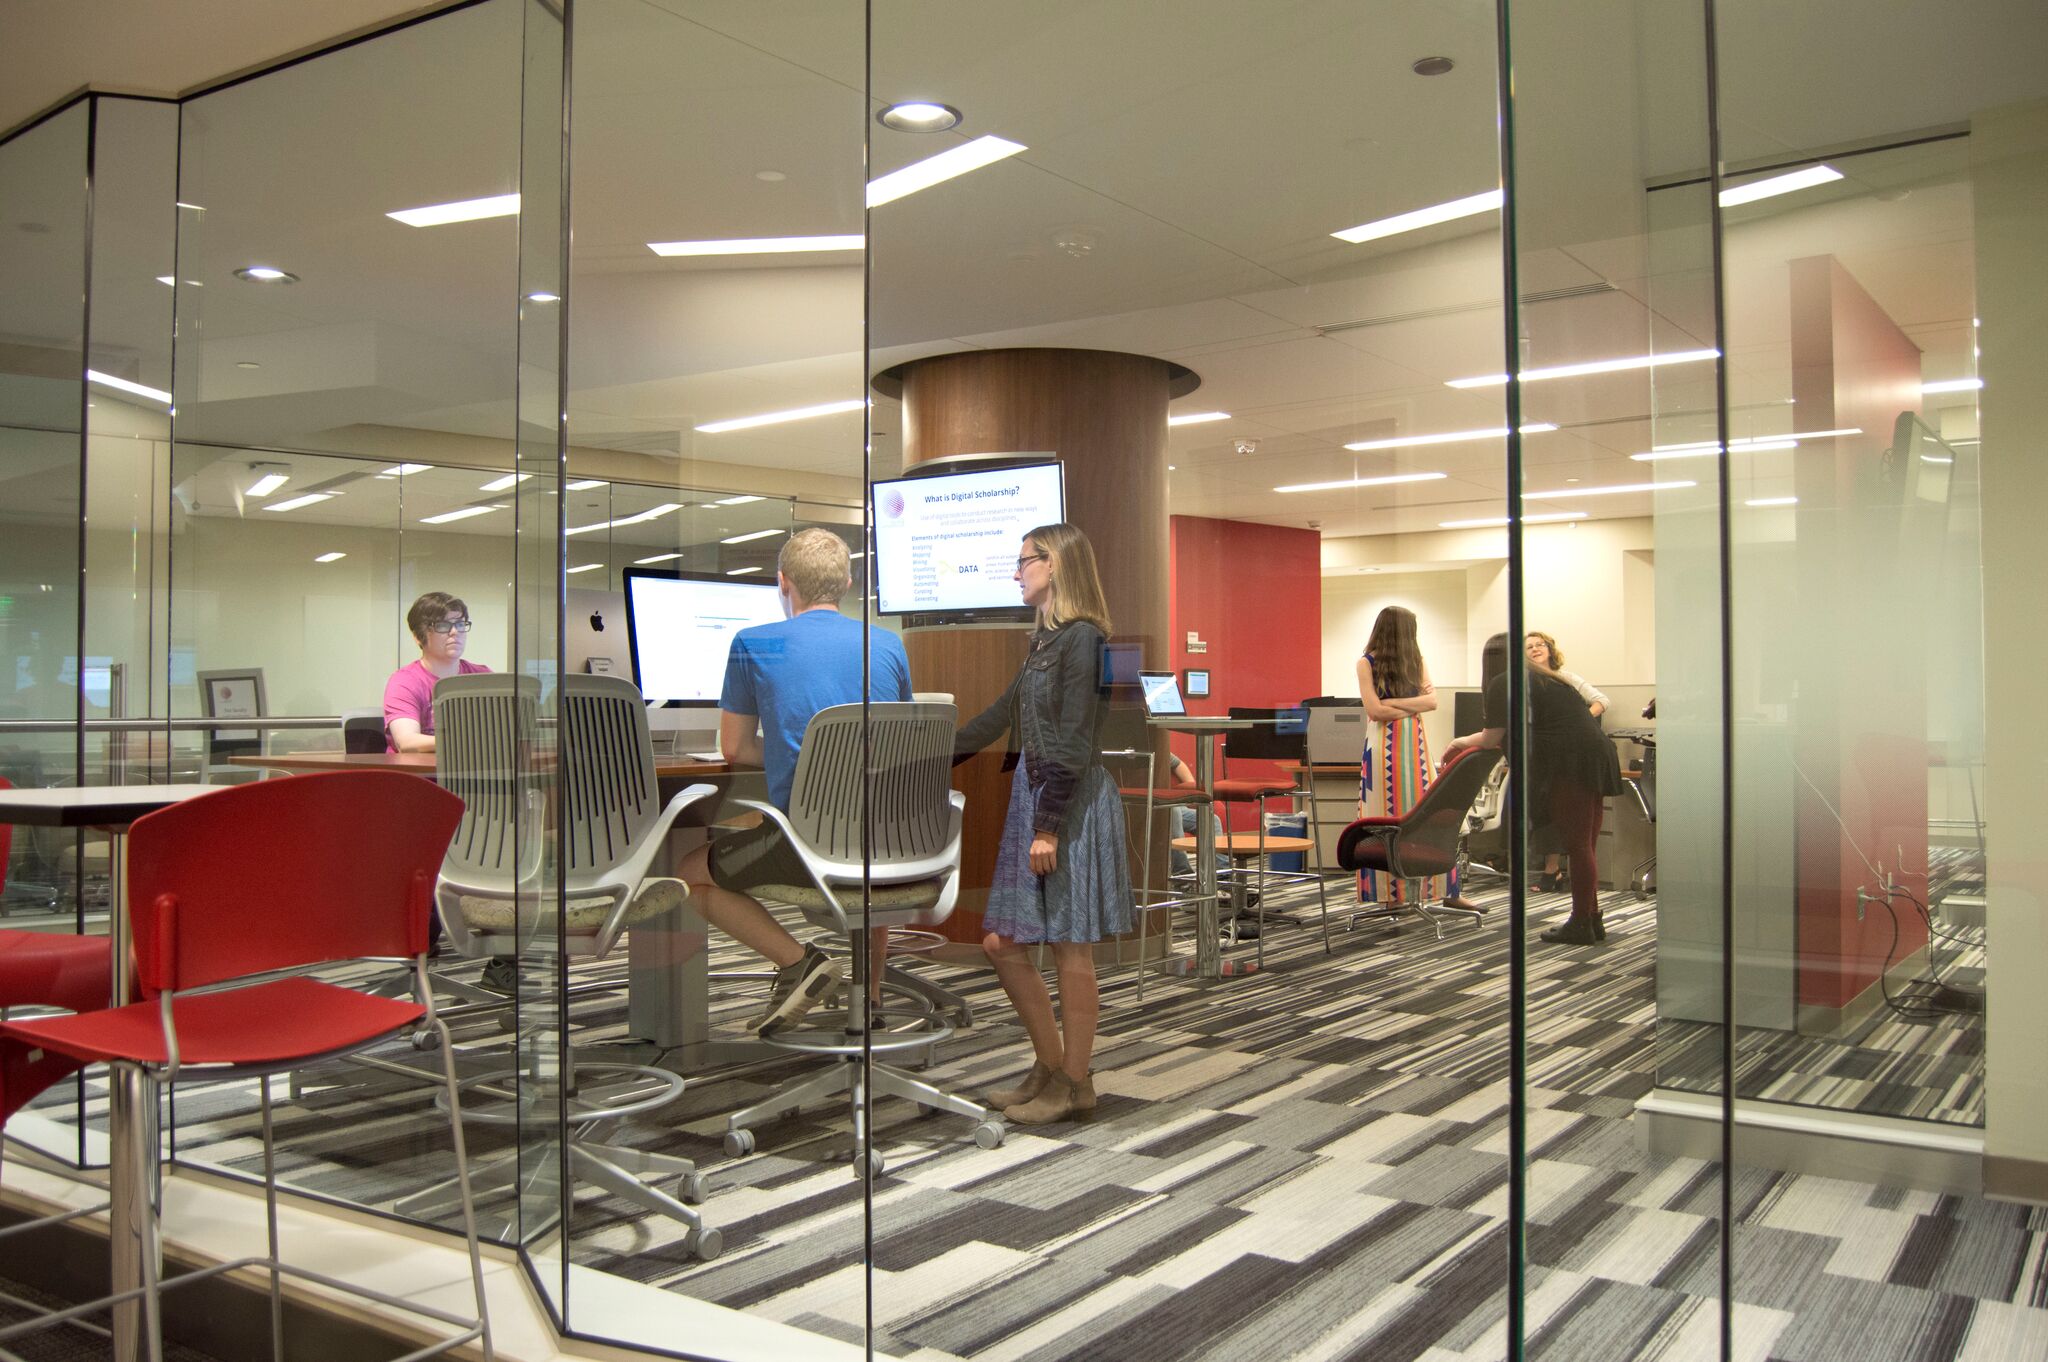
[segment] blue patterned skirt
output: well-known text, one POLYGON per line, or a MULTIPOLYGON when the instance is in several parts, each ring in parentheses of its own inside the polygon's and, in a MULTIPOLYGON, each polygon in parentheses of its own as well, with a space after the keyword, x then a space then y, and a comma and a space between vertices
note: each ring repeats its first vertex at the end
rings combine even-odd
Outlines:
POLYGON ((1092 943, 1130 930, 1133 925, 1133 897, 1130 883, 1125 819, 1118 790, 1105 769, 1096 765, 1083 775, 1074 794, 1059 841, 1054 873, 1040 877, 1028 867, 1036 798, 1027 781, 1026 764, 1021 758, 1016 767, 1001 841, 983 923, 986 930, 1020 943, 1092 943))

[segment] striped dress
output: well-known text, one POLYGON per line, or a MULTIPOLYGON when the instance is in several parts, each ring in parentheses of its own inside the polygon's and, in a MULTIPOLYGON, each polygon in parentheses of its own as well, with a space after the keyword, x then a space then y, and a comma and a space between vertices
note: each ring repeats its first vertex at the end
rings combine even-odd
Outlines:
MULTIPOLYGON (((1366 745, 1361 758, 1360 817, 1400 817, 1411 809, 1429 787, 1432 771, 1427 741, 1420 718, 1409 715, 1390 723, 1378 723, 1378 760, 1371 742, 1366 745)), ((1408 902, 1413 882, 1396 879, 1371 870, 1361 870, 1358 879, 1360 901, 1395 904, 1408 902)), ((1434 877, 1422 883, 1426 899, 1437 900, 1457 894, 1455 875, 1434 877)))

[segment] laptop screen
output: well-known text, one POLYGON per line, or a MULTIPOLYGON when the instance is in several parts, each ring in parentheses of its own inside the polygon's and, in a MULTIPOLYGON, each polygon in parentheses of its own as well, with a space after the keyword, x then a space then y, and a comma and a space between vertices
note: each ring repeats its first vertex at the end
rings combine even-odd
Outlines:
POLYGON ((1175 672, 1139 672, 1147 714, 1152 717, 1168 717, 1185 716, 1186 710, 1175 672))

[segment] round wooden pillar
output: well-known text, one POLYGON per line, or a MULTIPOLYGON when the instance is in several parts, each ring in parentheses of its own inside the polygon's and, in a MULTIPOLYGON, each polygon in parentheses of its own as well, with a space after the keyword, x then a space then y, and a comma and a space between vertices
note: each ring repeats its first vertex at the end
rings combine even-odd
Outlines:
MULTIPOLYGON (((875 388, 902 399, 905 468, 945 456, 988 453, 1048 453, 1063 462, 1067 519, 1087 533, 1097 556, 1117 641, 1142 644, 1146 666, 1168 666, 1168 537, 1166 443, 1168 401, 1194 390, 1201 380, 1186 368, 1157 358, 1118 352, 1028 348, 955 353, 911 361, 876 376, 875 388)), ((1023 662, 1029 627, 961 625, 909 629, 904 637, 916 689, 953 692, 964 720, 998 698, 1023 662)), ((956 786, 967 795, 960 902, 943 930, 956 941, 977 942, 1011 781, 995 751, 955 768, 956 786)))

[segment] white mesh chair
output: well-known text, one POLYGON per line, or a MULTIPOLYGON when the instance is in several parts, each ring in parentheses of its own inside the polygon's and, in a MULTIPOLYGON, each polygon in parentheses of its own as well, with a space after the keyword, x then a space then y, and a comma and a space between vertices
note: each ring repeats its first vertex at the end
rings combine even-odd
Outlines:
MULTIPOLYGON (((676 910, 688 897, 683 881, 647 875, 672 825, 684 808, 716 793, 711 785, 694 785, 661 805, 646 707, 637 689, 620 677, 576 674, 563 679, 552 797, 565 882, 562 920, 543 914, 529 889, 540 867, 548 793, 537 778, 517 770, 519 753, 535 751, 539 685, 531 678, 481 673, 442 680, 433 694, 437 779, 466 806, 435 891, 440 917, 452 943, 466 956, 521 955, 537 944, 551 955, 558 929, 560 950, 570 959, 604 957, 627 929, 676 910)), ((682 1094, 683 1077, 654 1066, 586 1062, 573 1056, 561 1067, 567 1083, 567 1153, 570 1176, 687 1225, 686 1247, 704 1260, 717 1256, 723 1237, 692 1208, 643 1179, 678 1178, 687 1201, 702 1199, 703 1180, 690 1160, 604 1143, 596 1137, 611 1123, 661 1107, 682 1094)), ((515 1157, 474 1173, 478 1194, 509 1187, 522 1175, 515 1157)), ((517 1120, 517 1104, 465 1111, 474 1120, 508 1122, 517 1120)), ((502 1090, 507 1074, 472 1079, 466 1086, 502 1090)), ((409 1212, 426 1208, 439 1194, 433 1188, 401 1206, 409 1212)))
POLYGON ((753 1126, 843 1094, 850 1096, 857 1172, 880 1173, 883 1161, 877 1152, 863 1162, 867 1095, 900 1097, 974 1120, 976 1144, 993 1149, 1003 1141, 1003 1122, 983 1106, 941 1090, 882 1060, 884 1054, 930 1049, 953 1032, 934 1020, 903 1032, 871 1031, 864 965, 870 927, 929 926, 945 921, 957 900, 964 796, 949 788, 956 709, 950 704, 888 702, 834 706, 812 716, 800 750, 788 813, 760 801, 738 801, 778 826, 810 875, 809 884, 762 886, 755 894, 799 907, 810 921, 847 939, 856 961, 842 1024, 836 1031, 778 1032, 763 1040, 773 1047, 831 1058, 830 1066, 729 1117, 724 1148, 736 1158, 754 1150, 753 1126), (863 1049, 874 1056, 864 1067, 863 1049))

